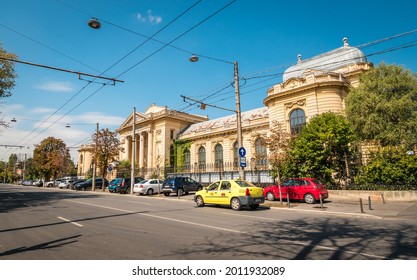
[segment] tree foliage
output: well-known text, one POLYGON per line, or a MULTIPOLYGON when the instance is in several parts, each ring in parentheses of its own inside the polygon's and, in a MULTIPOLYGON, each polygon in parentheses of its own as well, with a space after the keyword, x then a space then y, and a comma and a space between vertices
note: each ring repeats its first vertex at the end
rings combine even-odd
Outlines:
POLYGON ((11 96, 11 94, 10 90, 14 88, 15 84, 15 78, 17 78, 17 75, 14 70, 14 63, 4 59, 16 59, 17 57, 15 54, 6 52, 2 47, 1 42, 0 44, 0 97, 7 97, 11 96))
POLYGON ((407 149, 399 147, 385 147, 371 153, 370 161, 364 166, 360 167, 358 174, 355 178, 355 183, 364 185, 369 184, 407 185, 417 185, 417 157, 413 154, 409 154, 407 149))
MULTIPOLYGON (((11 91, 15 85, 15 79, 18 77, 14 70, 14 63, 9 61, 1 58, 16 59, 17 57, 15 54, 6 52, 2 47, 0 42, 0 103, 2 98, 11 96, 11 91)), ((0 118, 0 128, 6 128, 9 126, 7 122, 0 118)))
POLYGON ((273 120, 270 131, 268 135, 265 139, 265 142, 269 150, 268 158, 271 166, 271 172, 274 179, 279 187, 279 197, 281 204, 282 202, 281 177, 282 170, 287 159, 289 150, 288 150, 291 138, 290 134, 287 132, 285 127, 283 123, 273 120))
POLYGON ((346 100, 346 115, 352 126, 353 130, 360 140, 365 141, 377 141, 380 145, 384 146, 405 144, 409 145, 417 143, 417 84, 416 75, 398 66, 381 64, 380 65, 363 74, 360 78, 360 85, 356 88, 351 88, 346 100))
MULTIPOLYGON (((101 172, 101 177, 105 179, 107 172, 107 168, 111 162, 115 161, 119 154, 122 149, 116 132, 109 131, 109 129, 103 129, 93 134, 93 141, 97 144, 96 151, 94 157, 97 161, 97 166, 101 172)), ((104 179, 103 181, 103 186, 104 184, 104 179)), ((104 192, 104 186, 103 187, 104 192)))
POLYGON ((313 177, 327 183, 333 183, 335 178, 339 178, 343 177, 346 170, 347 161, 353 152, 350 144, 354 141, 354 136, 351 130, 348 122, 344 116, 338 115, 332 112, 328 112, 313 117, 310 121, 303 129, 298 137, 291 141, 289 155, 284 167, 283 174, 287 177, 313 177))
POLYGON ((69 150, 64 142, 60 139, 49 137, 43 140, 42 140, 40 144, 36 145, 33 154, 33 162, 37 171, 46 179, 53 178, 55 179, 59 176, 63 176, 72 171, 73 165, 71 161, 69 150))
POLYGON ((284 124, 274 120, 272 123, 270 131, 267 137, 265 137, 265 142, 267 146, 269 151, 268 156, 269 162, 271 165, 273 177, 277 179, 277 182, 280 186, 281 180, 281 171, 284 164, 288 157, 288 151, 289 145, 291 138, 290 134, 286 132, 284 124))

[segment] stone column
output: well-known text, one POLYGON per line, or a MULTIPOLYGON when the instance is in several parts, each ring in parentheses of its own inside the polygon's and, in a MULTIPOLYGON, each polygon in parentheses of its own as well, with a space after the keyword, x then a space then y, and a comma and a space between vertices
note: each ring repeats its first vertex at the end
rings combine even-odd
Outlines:
POLYGON ((139 135, 140 140, 139 153, 139 167, 142 168, 144 167, 144 138, 143 133, 142 131, 139 135))
POLYGON ((153 133, 151 129, 149 132, 148 130, 148 153, 147 162, 148 172, 150 172, 152 167, 153 161, 153 133))

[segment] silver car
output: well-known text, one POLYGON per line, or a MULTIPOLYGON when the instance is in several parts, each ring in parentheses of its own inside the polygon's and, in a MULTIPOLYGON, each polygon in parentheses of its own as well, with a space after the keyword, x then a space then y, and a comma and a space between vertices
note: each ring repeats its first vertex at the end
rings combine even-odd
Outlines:
POLYGON ((163 181, 158 179, 149 179, 147 180, 143 180, 138 183, 134 184, 134 188, 133 191, 134 193, 138 193, 141 195, 146 194, 151 195, 155 193, 159 193, 161 192, 161 188, 163 181))

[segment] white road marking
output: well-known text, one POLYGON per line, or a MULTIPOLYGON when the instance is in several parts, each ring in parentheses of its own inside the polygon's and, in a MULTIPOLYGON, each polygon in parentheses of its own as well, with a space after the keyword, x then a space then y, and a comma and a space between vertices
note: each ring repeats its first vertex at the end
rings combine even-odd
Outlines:
MULTIPOLYGON (((187 221, 181 220, 165 217, 149 214, 143 213, 135 213, 136 212, 117 208, 109 207, 90 203, 82 202, 71 200, 65 200, 72 202, 92 206, 97 207, 129 213, 133 213, 144 216, 166 220, 170 221, 175 222, 197 226, 207 228, 224 231, 242 234, 248 234, 247 232, 230 229, 208 225, 201 224, 187 221)), ((387 259, 386 257, 373 254, 364 253, 356 252, 348 250, 341 250, 335 247, 324 246, 320 245, 312 245, 308 242, 294 241, 286 239, 282 239, 286 242, 291 243, 298 245, 305 246, 313 246, 316 248, 328 250, 333 251, 339 251, 344 252, 349 254, 358 255, 380 259, 387 259)), ((254 218, 254 217, 246 215, 232 214, 228 215, 233 215, 254 218)), ((276 219, 264 218, 260 218, 270 220, 274 220, 276 219)), ((259 217, 256 218, 259 219, 259 217)))
POLYGON ((83 225, 76 222, 72 222, 71 220, 58 216, 57 218, 70 223, 79 227, 83 227, 83 225))
POLYGON ((166 220, 179 223, 187 224, 195 226, 207 228, 224 231, 242 234, 242 233, 246 232, 226 228, 207 225, 181 220, 166 217, 149 214, 143 213, 137 213, 133 211, 125 210, 123 209, 110 207, 94 204, 83 202, 76 201, 72 200, 66 200, 73 202, 86 205, 97 207, 113 210, 119 211, 127 213, 135 213, 135 214, 154 218, 166 220))

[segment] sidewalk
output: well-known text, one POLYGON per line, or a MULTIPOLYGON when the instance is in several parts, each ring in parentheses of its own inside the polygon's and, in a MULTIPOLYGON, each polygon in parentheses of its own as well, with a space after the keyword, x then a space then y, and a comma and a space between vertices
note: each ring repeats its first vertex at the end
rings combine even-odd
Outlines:
POLYGON ((362 209, 361 207, 359 199, 340 197, 331 197, 324 201, 322 205, 319 202, 315 204, 308 204, 300 202, 290 202, 290 207, 287 206, 287 201, 284 201, 282 206, 279 201, 265 201, 264 206, 269 206, 274 209, 286 211, 305 211, 319 214, 349 216, 364 218, 383 219, 388 219, 392 218, 399 219, 417 219, 417 202, 384 201, 372 200, 370 206, 368 199, 362 199, 362 209))

